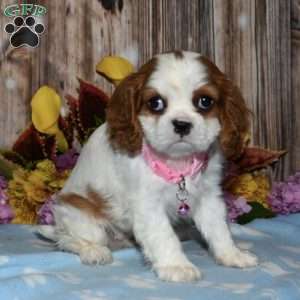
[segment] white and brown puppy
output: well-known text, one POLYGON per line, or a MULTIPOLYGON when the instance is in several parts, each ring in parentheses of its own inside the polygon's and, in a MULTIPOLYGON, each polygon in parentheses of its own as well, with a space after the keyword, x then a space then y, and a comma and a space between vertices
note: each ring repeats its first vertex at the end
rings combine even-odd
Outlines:
POLYGON ((209 60, 197 53, 176 51, 155 56, 138 71, 122 81, 115 91, 108 106, 106 123, 96 130, 83 148, 78 162, 59 197, 59 203, 55 207, 55 226, 42 228, 42 233, 56 241, 60 249, 77 253, 84 263, 106 264, 112 261, 108 232, 132 234, 141 246, 146 257, 151 263, 159 278, 169 281, 192 281, 200 278, 200 272, 187 258, 183 252, 180 242, 172 226, 182 218, 193 221, 204 238, 216 260, 225 266, 242 267, 256 266, 257 260, 254 255, 242 251, 235 246, 226 220, 226 210, 222 196, 221 186, 223 157, 227 158, 237 154, 241 151, 243 137, 249 126, 248 111, 239 90, 209 60))

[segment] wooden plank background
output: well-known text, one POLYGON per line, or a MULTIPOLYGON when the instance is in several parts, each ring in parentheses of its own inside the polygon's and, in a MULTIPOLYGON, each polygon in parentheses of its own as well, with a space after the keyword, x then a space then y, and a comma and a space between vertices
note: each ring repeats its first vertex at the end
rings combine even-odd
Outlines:
POLYGON ((292 164, 295 166, 291 169, 300 169, 300 110, 300 0, 292 0, 291 15, 291 31, 292 29, 291 37, 292 39, 291 44, 292 56, 291 54, 292 76, 291 86, 292 96, 292 100, 294 112, 294 117, 293 121, 294 131, 293 149, 291 157, 292 164))
MULTIPOLYGON (((288 153, 275 170, 277 178, 283 178, 300 169, 300 0, 116 0, 115 9, 111 11, 102 6, 109 1, 93 0, 43 0, 28 2, 43 4, 49 9, 43 21, 46 26, 46 32, 42 35, 40 47, 33 49, 23 48, 14 52, 9 45, 7 34, 1 29, 12 19, 1 15, 0 24, 0 147, 11 146, 19 134, 28 124, 30 117, 29 103, 32 95, 40 85, 47 84, 55 88, 63 96, 67 93, 76 94, 78 76, 95 83, 111 94, 112 86, 95 73, 95 64, 105 55, 121 55, 135 49, 139 54, 137 63, 139 66, 157 53, 174 49, 181 49, 197 51, 210 57, 241 89, 249 107, 254 113, 252 128, 254 144, 275 149, 288 149, 288 153)), ((1 11, 13 1, 1 0, 1 11)))

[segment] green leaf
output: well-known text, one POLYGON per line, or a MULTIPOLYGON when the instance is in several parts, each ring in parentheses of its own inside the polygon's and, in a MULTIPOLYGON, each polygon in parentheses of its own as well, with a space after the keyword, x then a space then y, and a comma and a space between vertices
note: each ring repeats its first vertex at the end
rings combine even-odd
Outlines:
POLYGON ((7 180, 10 180, 13 176, 13 171, 18 168, 18 165, 17 165, 12 162, 8 160, 2 155, 0 153, 0 175, 4 176, 7 180))
POLYGON ((237 218, 237 223, 241 224, 245 224, 250 222, 254 220, 254 219, 263 218, 270 218, 275 217, 275 215, 271 210, 266 208, 259 203, 257 202, 249 202, 248 205, 252 206, 252 210, 248 213, 242 215, 237 218))
POLYGON ((9 161, 10 161, 15 164, 19 165, 23 167, 27 164, 27 161, 23 156, 16 152, 12 150, 6 150, 0 149, 0 155, 1 155, 6 159, 9 161))
POLYGON ((94 118, 96 125, 95 127, 97 128, 104 123, 104 120, 100 117, 96 115, 94 115, 94 118))

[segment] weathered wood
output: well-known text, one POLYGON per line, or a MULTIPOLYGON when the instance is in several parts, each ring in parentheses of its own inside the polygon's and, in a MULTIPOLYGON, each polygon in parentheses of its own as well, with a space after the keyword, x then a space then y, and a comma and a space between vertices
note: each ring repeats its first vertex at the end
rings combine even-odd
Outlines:
POLYGON ((32 93, 42 84, 46 83, 56 89, 64 99, 66 92, 76 96, 76 90, 78 86, 77 78, 83 78, 95 84, 100 87, 110 95, 112 91, 112 85, 95 72, 95 66, 104 55, 122 55, 133 43, 133 30, 131 11, 131 5, 128 1, 122 9, 122 13, 117 10, 113 13, 104 9, 99 1, 94 0, 90 1, 80 0, 75 2, 70 0, 43 1, 39 2, 44 4, 48 9, 46 24, 47 29, 41 40, 41 44, 35 56, 32 87, 32 93))
MULTIPOLYGON (((141 0, 139 1, 132 1, 133 5, 132 4, 133 10, 133 20, 132 20, 134 36, 134 44, 137 45, 138 53, 138 65, 142 65, 144 63, 153 56, 153 44, 154 39, 153 34, 155 26, 157 25, 155 21, 153 25, 153 14, 157 15, 157 12, 153 10, 153 2, 158 2, 154 0, 141 0)), ((158 35, 155 37, 158 38, 158 35)))
POLYGON ((152 44, 153 54, 178 49, 196 51, 213 58, 214 49, 213 44, 213 29, 212 31, 213 13, 212 6, 213 2, 210 0, 193 0, 189 1, 179 0, 168 0, 156 1, 152 0, 152 44))
MULTIPOLYGON (((240 87, 243 95, 248 105, 252 111, 256 111, 257 101, 257 64, 255 36, 256 36, 255 11, 255 1, 250 0, 242 1, 231 1, 214 0, 214 33, 215 55, 215 61, 219 68, 240 87)), ((253 130, 255 133, 257 124, 253 123, 253 130)))
MULTIPOLYGON (((129 52, 138 52, 137 64, 141 65, 157 53, 177 49, 198 51, 214 60, 219 67, 240 87, 248 105, 254 113, 252 129, 253 143, 259 145, 276 149, 287 149, 289 153, 276 170, 277 177, 285 177, 300 167, 300 91, 299 84, 300 56, 299 21, 300 17, 299 0, 124 0, 122 9, 116 6, 114 10, 104 9, 100 0, 40 0, 38 4, 43 4, 49 9, 44 21, 47 30, 42 34, 40 46, 35 49, 24 48, 12 51, 8 44, 8 36, 1 28, 12 19, 0 15, 0 146, 10 147, 30 119, 30 99, 37 88, 44 84, 54 87, 63 98, 67 92, 76 96, 77 77, 81 77, 96 84, 110 94, 113 86, 95 72, 95 65, 104 55, 122 55, 129 52)), ((4 0, 1 4, 1 10, 12 1, 4 0)))
POLYGON ((292 150, 292 160, 293 164, 292 167, 292 171, 300 170, 300 0, 292 0, 292 10, 291 8, 292 16, 292 20, 291 24, 292 32, 292 54, 291 58, 292 72, 292 106, 294 111, 292 120, 295 133, 292 141, 293 145, 292 150))
POLYGON ((248 105, 254 113, 252 127, 253 143, 266 147, 276 149, 288 149, 289 153, 277 168, 277 176, 282 177, 291 172, 292 164, 293 142, 291 138, 295 134, 292 120, 293 108, 291 97, 291 60, 290 53, 291 49, 290 28, 290 1, 244 0, 245 1, 233 0, 224 1, 214 0, 215 59, 217 64, 240 87, 248 105))
POLYGON ((30 114, 29 100, 31 80, 30 80, 32 65, 30 59, 31 55, 30 51, 23 49, 13 51, 9 45, 9 38, 7 34, 3 29, 7 23, 11 22, 10 18, 5 17, 2 13, 5 7, 12 3, 8 0, 4 0, 0 2, 1 17, 0 15, 0 146, 10 146, 24 129, 28 123, 30 114))
POLYGON ((260 50, 258 53, 258 73, 261 77, 258 77, 258 104, 263 104, 263 114, 260 114, 260 119, 265 119, 265 126, 258 127, 259 137, 264 133, 265 146, 273 148, 286 149, 290 151, 281 162, 277 170, 278 177, 285 177, 291 172, 292 164, 293 141, 294 135, 292 117, 294 113, 291 96, 291 59, 290 55, 291 51, 290 12, 290 1, 266 1, 264 8, 259 0, 257 1, 256 8, 258 18, 257 31, 257 37, 260 37, 260 43, 256 43, 260 50))

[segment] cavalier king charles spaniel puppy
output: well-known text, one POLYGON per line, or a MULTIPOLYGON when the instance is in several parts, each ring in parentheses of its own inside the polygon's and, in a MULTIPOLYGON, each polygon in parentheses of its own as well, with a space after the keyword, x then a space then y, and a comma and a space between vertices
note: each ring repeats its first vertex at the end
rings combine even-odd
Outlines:
POLYGON ((203 237, 216 261, 225 266, 245 268, 257 265, 257 259, 253 254, 240 250, 233 241, 227 221, 225 205, 220 184, 222 180, 222 166, 225 160, 239 155, 243 146, 243 138, 249 127, 249 112, 238 88, 208 59, 195 52, 176 51, 157 55, 141 67, 139 71, 125 78, 116 89, 108 105, 106 122, 95 131, 84 146, 78 161, 60 194, 54 208, 55 226, 42 226, 41 234, 55 241, 60 249, 78 254, 84 264, 106 264, 112 262, 110 240, 133 236, 160 279, 168 281, 185 282, 198 280, 201 276, 199 269, 190 262, 183 252, 180 241, 174 230, 174 226, 184 220, 195 225, 203 237))

